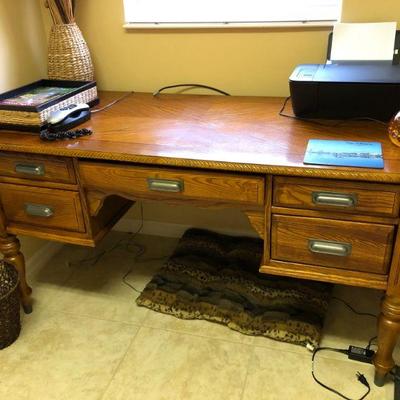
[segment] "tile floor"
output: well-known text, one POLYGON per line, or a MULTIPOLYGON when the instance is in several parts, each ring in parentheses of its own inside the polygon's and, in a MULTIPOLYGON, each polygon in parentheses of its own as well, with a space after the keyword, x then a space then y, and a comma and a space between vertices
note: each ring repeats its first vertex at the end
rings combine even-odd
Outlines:
MULTIPOLYGON (((29 270, 29 280, 34 289, 34 313, 23 317, 23 328, 20 338, 10 347, 0 352, 0 399, 15 400, 75 400, 79 399, 128 400, 215 400, 225 399, 234 400, 303 400, 326 400, 339 398, 314 383, 311 376, 311 353, 297 346, 276 342, 265 338, 245 336, 217 324, 201 321, 185 321, 137 307, 134 301, 138 294, 122 282, 123 275, 133 266, 127 281, 137 289, 142 289, 162 263, 161 257, 168 257, 177 241, 173 239, 145 236, 138 236, 135 241, 147 247, 147 252, 143 257, 151 260, 135 261, 134 250, 121 247, 105 254, 95 265, 73 263, 93 254, 93 250, 70 245, 64 247, 44 268, 29 270)), ((322 353, 317 362, 317 374, 322 380, 353 398, 360 398, 365 388, 355 380, 356 370, 364 373, 373 387, 367 399, 384 400, 393 398, 393 383, 388 383, 383 389, 373 386, 373 366, 348 361, 340 354, 322 353)), ((344 347, 349 344, 364 345, 375 333, 375 322, 373 318, 354 315, 343 304, 333 301, 328 313, 322 345, 344 347)), ((334 294, 348 301, 359 310, 377 313, 381 292, 337 286, 334 294)), ((97 254, 123 240, 128 235, 114 232, 95 250, 97 254)), ((397 348, 396 359, 400 362, 400 352, 397 348)))

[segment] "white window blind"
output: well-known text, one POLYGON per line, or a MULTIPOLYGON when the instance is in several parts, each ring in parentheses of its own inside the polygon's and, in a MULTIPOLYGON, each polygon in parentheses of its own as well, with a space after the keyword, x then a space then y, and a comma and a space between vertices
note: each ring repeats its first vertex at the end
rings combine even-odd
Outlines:
POLYGON ((125 24, 166 24, 199 25, 222 24, 261 25, 265 23, 285 23, 298 22, 302 23, 329 22, 338 20, 341 9, 341 0, 124 0, 125 18, 125 24))

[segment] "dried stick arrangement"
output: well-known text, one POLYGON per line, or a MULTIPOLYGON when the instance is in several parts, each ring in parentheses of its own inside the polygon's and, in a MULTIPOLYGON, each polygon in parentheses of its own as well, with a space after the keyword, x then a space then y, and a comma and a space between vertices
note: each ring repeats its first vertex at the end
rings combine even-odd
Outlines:
POLYGON ((54 24, 70 24, 75 22, 74 13, 75 4, 75 0, 46 0, 45 5, 49 10, 54 24))

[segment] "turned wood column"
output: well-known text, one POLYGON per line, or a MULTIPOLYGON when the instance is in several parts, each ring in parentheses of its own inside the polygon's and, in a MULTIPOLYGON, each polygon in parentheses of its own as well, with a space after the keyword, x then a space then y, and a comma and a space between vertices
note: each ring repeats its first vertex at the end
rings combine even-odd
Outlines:
POLYGON ((6 230, 6 219, 2 208, 0 206, 0 252, 4 255, 4 259, 13 264, 17 270, 19 275, 19 292, 22 305, 26 314, 32 312, 32 303, 31 296, 32 290, 29 286, 26 280, 25 260, 23 255, 20 251, 20 242, 16 236, 8 234, 6 230))
POLYGON ((387 374, 395 365, 392 354, 400 332, 400 233, 398 233, 396 238, 390 272, 387 291, 384 299, 381 305, 381 312, 378 321, 378 348, 374 358, 375 372, 375 384, 379 386, 383 385, 387 374))
POLYGON ((395 346, 400 332, 400 298, 387 295, 382 303, 381 313, 378 322, 378 349, 374 358, 375 372, 375 384, 381 386, 384 384, 385 376, 395 365, 392 355, 395 346))

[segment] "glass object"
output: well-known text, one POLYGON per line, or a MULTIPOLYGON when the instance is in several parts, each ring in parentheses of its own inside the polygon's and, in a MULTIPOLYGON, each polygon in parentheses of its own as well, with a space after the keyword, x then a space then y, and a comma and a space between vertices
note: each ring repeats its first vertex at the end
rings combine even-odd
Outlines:
POLYGON ((388 130, 389 137, 390 139, 395 145, 400 147, 400 112, 398 112, 393 118, 390 122, 388 130))

